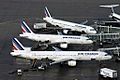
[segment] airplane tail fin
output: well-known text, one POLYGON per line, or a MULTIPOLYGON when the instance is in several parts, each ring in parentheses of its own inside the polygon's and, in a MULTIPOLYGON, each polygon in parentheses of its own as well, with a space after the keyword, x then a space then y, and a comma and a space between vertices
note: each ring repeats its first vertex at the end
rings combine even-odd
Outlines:
POLYGON ((47 7, 45 7, 44 11, 45 13, 45 17, 47 17, 52 18, 52 17, 47 7))
POLYGON ((19 42, 17 38, 13 38, 12 41, 12 48, 13 52, 15 50, 24 50, 24 46, 19 42))
POLYGON ((22 21, 21 25, 22 33, 33 33, 31 29, 29 27, 25 21, 22 21))
POLYGON ((112 5, 100 5, 100 7, 109 8, 111 8, 112 13, 115 13, 114 8, 115 7, 119 6, 119 4, 114 4, 112 5))

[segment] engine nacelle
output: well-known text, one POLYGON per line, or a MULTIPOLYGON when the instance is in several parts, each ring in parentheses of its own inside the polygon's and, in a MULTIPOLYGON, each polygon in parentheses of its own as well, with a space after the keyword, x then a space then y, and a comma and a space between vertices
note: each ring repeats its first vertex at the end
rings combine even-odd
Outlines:
POLYGON ((107 17, 111 18, 115 17, 114 16, 113 17, 114 13, 112 13, 107 17))
POLYGON ((68 66, 74 67, 74 65, 75 67, 77 63, 75 62, 77 61, 68 61, 68 66))
POLYGON ((63 30, 64 35, 65 34, 69 34, 68 33, 69 30, 63 30))
POLYGON ((68 44, 66 43, 62 43, 61 42, 60 47, 66 49, 68 46, 68 44))
POLYGON ((81 33, 83 33, 83 34, 87 32, 85 29, 81 29, 81 33))
POLYGON ((112 14, 107 17, 112 18, 113 18, 112 14))

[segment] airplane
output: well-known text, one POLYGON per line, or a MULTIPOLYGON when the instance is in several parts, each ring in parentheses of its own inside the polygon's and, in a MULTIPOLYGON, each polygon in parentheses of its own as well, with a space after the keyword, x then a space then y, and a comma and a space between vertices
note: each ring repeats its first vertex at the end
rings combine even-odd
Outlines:
POLYGON ((22 21, 21 27, 22 29, 22 34, 18 35, 21 37, 22 37, 36 41, 39 41, 47 43, 56 44, 61 44, 59 46, 62 48, 67 48, 68 46, 68 44, 91 44, 94 42, 87 37, 81 36, 76 36, 66 35, 62 35, 48 34, 36 34, 33 32, 32 31, 29 27, 25 22, 26 21, 22 21))
POLYGON ((59 63, 67 62, 68 66, 72 66, 72 67, 76 66, 77 62, 75 61, 84 60, 100 60, 98 61, 103 60, 108 60, 112 58, 112 56, 105 52, 99 51, 31 51, 25 50, 25 47, 19 42, 17 38, 13 38, 12 41, 12 43, 13 51, 9 53, 14 57, 24 58, 26 59, 33 60, 33 64, 32 64, 33 66, 32 67, 35 65, 37 60, 43 61, 42 60, 46 61, 44 60, 48 60, 51 62, 46 63, 48 62, 43 62, 40 67, 42 68, 40 69, 44 69, 49 65, 51 65, 59 63))
POLYGON ((48 10, 47 6, 46 8, 45 6, 45 18, 44 16, 43 20, 57 27, 62 28, 63 28, 63 32, 64 34, 68 34, 69 31, 75 31, 89 34, 95 34, 96 32, 96 31, 93 27, 85 25, 83 25, 87 22, 85 21, 84 23, 80 24, 72 22, 62 20, 56 19, 53 18, 48 10))
MULTIPOLYGON (((114 4, 112 5, 100 5, 100 7, 107 8, 111 8, 111 14, 108 16, 111 18, 115 20, 116 21, 111 21, 111 23, 114 23, 119 22, 120 24, 120 15, 116 13, 115 14, 114 7, 118 7, 120 5, 118 4, 114 4)), ((108 21, 107 22, 108 24, 108 21)))

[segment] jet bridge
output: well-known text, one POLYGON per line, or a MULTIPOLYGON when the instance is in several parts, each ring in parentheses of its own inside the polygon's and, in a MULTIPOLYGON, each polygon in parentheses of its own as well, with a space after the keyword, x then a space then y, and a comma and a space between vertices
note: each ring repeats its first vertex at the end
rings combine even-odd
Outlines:
POLYGON ((120 27, 108 26, 97 25, 97 27, 96 25, 98 33, 104 32, 105 33, 112 33, 119 32, 120 34, 120 27))
POLYGON ((118 55, 120 58, 120 47, 115 47, 111 48, 99 48, 98 51, 109 51, 116 55, 118 55))
POLYGON ((83 36, 87 36, 88 37, 94 41, 98 41, 96 40, 100 41, 109 40, 120 39, 120 33, 100 33, 96 34, 83 34, 83 36))
POLYGON ((120 26, 120 22, 119 21, 119 25, 115 25, 116 26, 112 25, 107 25, 107 26, 98 22, 99 21, 95 21, 93 26, 92 24, 91 26, 95 28, 98 33, 104 32, 105 33, 114 33, 119 32, 120 34, 120 27, 118 26, 120 26))

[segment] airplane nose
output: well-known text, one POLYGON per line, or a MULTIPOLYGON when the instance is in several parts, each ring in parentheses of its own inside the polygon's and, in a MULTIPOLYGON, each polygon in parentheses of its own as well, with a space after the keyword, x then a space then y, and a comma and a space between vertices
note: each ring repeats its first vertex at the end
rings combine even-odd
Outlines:
POLYGON ((112 56, 108 56, 108 59, 112 59, 112 56))
POLYGON ((94 30, 94 31, 91 32, 91 34, 96 34, 98 32, 94 30))
POLYGON ((108 55, 110 56, 106 56, 106 60, 112 59, 112 56, 108 55))
POLYGON ((95 31, 90 32, 90 34, 96 34, 98 32, 94 30, 95 31))
POLYGON ((93 34, 96 34, 98 32, 94 31, 93 34))
POLYGON ((88 43, 92 44, 94 42, 92 40, 88 40, 88 43))

